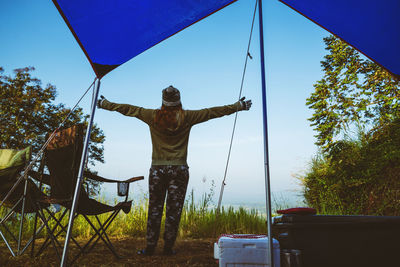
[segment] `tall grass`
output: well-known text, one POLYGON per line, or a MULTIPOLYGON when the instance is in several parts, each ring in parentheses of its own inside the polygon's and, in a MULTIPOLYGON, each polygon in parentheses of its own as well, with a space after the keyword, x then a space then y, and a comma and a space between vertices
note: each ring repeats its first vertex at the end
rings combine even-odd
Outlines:
MULTIPOLYGON (((255 233, 264 234, 267 232, 265 218, 256 209, 248 210, 243 207, 236 208, 230 207, 224 207, 218 212, 212 202, 212 193, 205 193, 201 198, 199 202, 195 202, 194 191, 192 190, 184 205, 181 218, 178 237, 183 238, 216 238, 222 234, 233 233, 255 233)), ((141 199, 132 203, 131 211, 127 214, 120 212, 106 232, 111 236, 129 236, 144 237, 146 233, 148 201, 145 196, 141 199)), ((76 238, 89 238, 94 232, 83 216, 78 216, 74 221, 74 225, 72 235, 76 238)), ((35 215, 28 215, 25 219, 23 233, 23 237, 29 237, 33 229, 35 215)), ((17 233, 19 227, 20 215, 14 215, 6 225, 12 232, 17 233)), ((103 214, 99 216, 100 221, 105 221, 110 214, 103 214)), ((69 214, 62 219, 62 225, 67 225, 69 214)), ((93 216, 88 216, 94 225, 98 226, 98 224, 93 216)), ((162 220, 162 232, 165 219, 165 210, 162 220)), ((44 237, 47 231, 42 231, 39 237, 44 237)), ((1 208, 0 213, 5 215, 6 209, 1 208)), ((50 224, 51 227, 55 226, 54 219, 50 224)), ((60 217, 62 212, 58 212, 56 216, 60 217)), ((4 227, 0 226, 0 228, 5 234, 4 227)), ((57 232, 62 229, 58 226, 57 232)), ((65 237, 65 232, 60 235, 65 237)))
POLYGON ((266 233, 266 226, 264 216, 261 216, 256 209, 248 210, 243 207, 236 209, 232 207, 222 207, 219 212, 212 204, 210 195, 205 193, 199 203, 195 204, 194 199, 194 192, 192 191, 187 202, 185 204, 182 214, 180 231, 179 234, 183 237, 201 238, 208 237, 217 237, 225 233, 266 233))

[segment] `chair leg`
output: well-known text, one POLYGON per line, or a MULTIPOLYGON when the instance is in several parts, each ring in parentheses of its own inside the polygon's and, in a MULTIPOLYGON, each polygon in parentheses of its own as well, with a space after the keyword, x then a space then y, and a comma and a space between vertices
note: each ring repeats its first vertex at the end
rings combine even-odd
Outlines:
MULTIPOLYGON (((47 236, 46 240, 45 241, 42 245, 38 253, 37 252, 37 256, 39 255, 47 248, 50 243, 51 239, 50 237, 53 237, 56 241, 59 246, 62 247, 62 246, 58 241, 58 239, 57 239, 60 234, 67 231, 67 228, 61 224, 61 221, 68 211, 68 209, 65 209, 61 216, 57 219, 54 214, 53 214, 49 211, 46 209, 50 216, 56 221, 56 225, 53 228, 51 232, 52 234, 47 236), (57 233, 55 235, 56 229, 59 225, 61 228, 61 230, 57 233)), ((83 249, 76 240, 75 238, 71 237, 71 239, 80 250, 82 250, 83 249)), ((77 215, 74 216, 77 217, 77 215)))
MULTIPOLYGON (((25 213, 24 204, 22 205, 21 220, 20 226, 18 234, 18 238, 15 236, 13 232, 9 229, 5 223, 12 215, 16 213, 15 210, 18 205, 23 201, 24 197, 21 197, 5 216, 1 220, 0 224, 10 236, 14 241, 17 245, 17 251, 13 250, 10 244, 6 239, 3 233, 0 230, 0 233, 2 237, 10 251, 13 256, 17 256, 23 254, 26 250, 31 244, 33 245, 36 238, 36 235, 42 231, 44 227, 43 223, 37 230, 37 223, 35 223, 35 226, 33 231, 33 235, 27 242, 23 248, 21 248, 22 244, 22 233, 21 228, 22 230, 24 225, 23 221, 25 217, 25 213)), ((26 200, 31 200, 30 199, 27 195, 26 200)), ((33 204, 34 202, 31 201, 33 204)), ((35 217, 37 216, 36 214, 35 217)), ((32 253, 31 256, 33 255, 32 253)))
MULTIPOLYGON (((116 212, 114 216, 112 218, 108 224, 107 225, 107 221, 102 225, 97 215, 95 217, 97 220, 99 224, 100 228, 101 231, 102 229, 102 232, 100 232, 100 235, 104 234, 104 236, 107 240, 110 245, 115 249, 110 240, 109 239, 108 235, 107 235, 106 231, 108 227, 112 222, 118 214, 119 212, 120 211, 116 212)), ((121 257, 118 255, 117 253, 118 257, 121 257)))
POLYGON ((27 191, 28 181, 26 177, 25 175, 25 177, 24 192, 22 198, 23 198, 22 202, 22 206, 21 217, 19 233, 17 251, 17 255, 20 255, 20 251, 22 239, 22 234, 24 222, 25 212, 26 197, 27 191))
POLYGON ((32 258, 34 254, 34 249, 36 237, 37 220, 38 216, 37 213, 35 213, 34 228, 33 233, 34 231, 33 243, 32 241, 31 252, 30 254, 31 258, 32 258))
MULTIPOLYGON (((18 243, 18 239, 15 236, 8 228, 5 223, 15 212, 16 207, 17 207, 22 200, 22 196, 14 205, 6 215, 1 219, 0 223, 16 243, 18 243)), ((3 240, 5 241, 6 245, 11 253, 13 257, 18 256, 18 252, 16 253, 11 246, 7 240, 4 234, 0 231, 0 234, 3 240)))
MULTIPOLYGON (((120 258, 120 256, 116 253, 115 249, 111 243, 107 237, 107 240, 106 240, 102 237, 104 236, 102 235, 107 236, 106 232, 104 231, 107 229, 104 229, 100 221, 99 221, 97 216, 95 216, 99 223, 99 228, 101 229, 97 229, 94 225, 85 214, 84 216, 85 218, 91 226, 95 231, 97 236, 98 236, 97 240, 94 242, 91 248, 92 249, 99 239, 101 239, 113 253, 115 257, 120 258)), ((109 217, 113 216, 115 218, 112 213, 112 215, 109 217)))
MULTIPOLYGON (((115 248, 114 247, 109 239, 107 233, 106 235, 106 231, 111 224, 112 222, 118 214, 120 210, 117 210, 113 212, 106 221, 102 224, 98 218, 98 216, 95 216, 99 224, 100 229, 99 230, 93 238, 96 238, 94 237, 98 236, 97 238, 88 250, 88 252, 92 250, 99 240, 102 239, 106 244, 109 248, 111 251, 115 251, 115 248), (102 238, 102 237, 103 233, 106 239, 107 239, 108 243, 102 238), (111 245, 111 249, 110 247, 111 245)), ((116 253, 116 252, 113 254, 118 258, 123 258, 116 253)))
MULTIPOLYGON (((107 219, 103 224, 100 221, 96 215, 96 218, 99 224, 99 225, 101 229, 101 225, 108 225, 115 217, 118 213, 118 211, 114 211, 107 219)), ((100 240, 100 237, 98 237, 98 233, 96 231, 96 234, 92 236, 91 241, 90 239, 87 245, 89 245, 93 239, 97 238, 88 250, 88 252, 92 250, 95 245, 97 244, 98 240, 100 240)))
POLYGON ((38 213, 39 217, 40 217, 45 225, 46 228, 48 232, 48 236, 50 236, 51 241, 55 249, 57 257, 58 257, 61 262, 61 257, 57 247, 56 241, 57 243, 58 241, 54 239, 53 232, 51 228, 50 228, 44 215, 44 214, 42 215, 39 211, 38 213))
MULTIPOLYGON (((34 228, 32 233, 32 237, 26 242, 25 246, 21 249, 20 245, 21 243, 19 243, 18 252, 21 256, 32 243, 31 257, 33 257, 34 248, 36 237, 43 229, 45 227, 44 222, 37 230, 37 217, 38 217, 37 213, 38 213, 40 209, 40 204, 39 206, 36 202, 35 203, 31 197, 26 195, 26 190, 27 182, 26 180, 24 192, 24 197, 22 209, 22 218, 21 220, 23 221, 25 213, 24 211, 25 211, 26 200, 28 200, 31 205, 33 205, 36 210, 35 215, 35 219, 34 228)), ((22 222, 20 226, 19 241, 21 242, 22 238, 21 231, 22 228, 23 230, 23 224, 22 222)))
MULTIPOLYGON (((62 225, 61 223, 62 219, 65 215, 68 210, 66 209, 65 213, 62 217, 61 216, 59 220, 57 220, 54 215, 51 214, 55 221, 56 220, 57 222, 57 226, 58 224, 61 228, 60 232, 58 233, 57 233, 56 237, 63 232, 67 233, 67 227, 62 225)), ((71 237, 70 237, 71 239, 80 250, 82 250, 82 248, 76 240, 75 238, 71 237)), ((75 217, 79 216, 76 213, 75 217)))
POLYGON ((95 216, 100 225, 98 230, 87 216, 82 214, 87 221, 95 232, 95 233, 92 237, 86 244, 80 252, 75 256, 73 260, 70 264, 72 264, 79 258, 81 254, 90 252, 98 241, 99 239, 103 239, 102 240, 114 255, 115 257, 120 259, 121 257, 117 253, 114 247, 108 237, 106 233, 107 228, 111 225, 111 223, 119 212, 121 210, 115 210, 102 225, 96 214, 95 216), (97 236, 97 238, 92 245, 88 248, 89 244, 96 238, 97 236), (107 240, 106 240, 102 237, 103 233, 107 240))
MULTIPOLYGON (((45 210, 46 210, 51 218, 56 221, 56 224, 51 230, 48 234, 47 237, 40 248, 36 256, 40 255, 47 247, 50 243, 52 238, 56 241, 57 245, 61 247, 61 245, 58 241, 57 238, 65 229, 65 228, 61 223, 61 221, 66 214, 68 210, 66 208, 65 210, 59 219, 56 218, 53 213, 46 208, 45 210), (56 234, 54 234, 58 226, 59 226, 63 229, 56 234)), ((75 239, 74 242, 76 242, 75 239)))
MULTIPOLYGON (((0 222, 1 225, 6 225, 3 223, 9 219, 11 215, 15 213, 15 210, 17 206, 22 200, 22 198, 20 198, 16 203, 10 210, 6 216, 4 216, 0 222)), ((17 241, 16 237, 15 240, 17 241)))
MULTIPOLYGON (((58 220, 53 213, 46 208, 45 209, 49 215, 49 219, 50 217, 57 222, 56 223, 56 224, 51 231, 52 235, 50 235, 48 234, 37 255, 40 255, 43 251, 48 245, 49 244, 50 236, 52 236, 57 240, 57 239, 58 235, 63 231, 61 231, 56 235, 53 234, 58 226, 62 227, 61 222, 67 211, 66 209, 58 220)), ((58 245, 60 246, 60 245, 57 241, 58 245)))
POLYGON ((13 251, 13 250, 7 241, 7 240, 1 231, 0 230, 0 234, 3 239, 5 243, 12 255, 14 257, 16 256, 14 252, 13 251))
MULTIPOLYGON (((97 233, 91 237, 89 241, 85 244, 84 249, 86 252, 90 252, 93 248, 100 238, 99 236, 96 241, 95 241, 92 245, 88 250, 87 248, 91 243, 97 236, 98 235, 97 233)), ((119 211, 114 211, 107 219, 103 224, 104 225, 108 225, 114 218, 117 215, 119 211)), ((100 221, 99 224, 100 225, 101 225, 100 221)), ((96 227, 94 230, 96 231, 96 227)), ((96 218, 98 219, 97 215, 96 218)), ((107 227, 108 229, 108 226, 107 227)))
MULTIPOLYGON (((34 203, 35 207, 36 207, 37 211, 35 214, 34 230, 33 231, 34 235, 33 236, 33 240, 31 250, 31 259, 34 255, 34 250, 36 238, 36 235, 42 230, 44 226, 44 222, 42 225, 40 231, 36 232, 38 215, 37 213, 40 209, 40 202, 36 201, 35 202, 30 199, 31 203, 34 203)), ((40 181, 39 186, 39 190, 42 191, 43 191, 43 187, 42 189, 43 184, 42 179, 43 181, 43 173, 44 167, 45 157, 42 156, 40 164, 38 171, 39 174, 40 172, 40 176, 39 181, 40 181)))
POLYGON ((8 233, 17 244, 18 240, 9 228, 3 223, 1 223, 1 224, 8 233))
MULTIPOLYGON (((48 242, 52 241, 51 237, 55 235, 53 234, 55 230, 58 225, 54 226, 52 230, 48 224, 50 217, 55 218, 53 215, 46 207, 42 208, 41 207, 39 202, 36 202, 35 205, 38 211, 36 212, 35 217, 35 226, 36 228, 37 218, 39 216, 43 223, 39 230, 35 233, 32 245, 31 256, 32 258, 34 255, 34 244, 36 236, 44 227, 45 225, 48 230, 47 238, 46 239, 43 243, 38 252, 36 256, 40 255, 46 247, 51 243, 48 242), (43 212, 45 209, 50 216, 46 219, 46 217, 44 213, 43 212), (42 213, 39 212, 42 211, 42 213)), ((55 237, 55 242, 56 242, 59 247, 61 245, 60 244, 56 238, 55 237)), ((65 214, 59 219, 61 220, 62 218, 65 214)), ((56 246, 55 249, 57 250, 56 246)))
POLYGON ((16 207, 17 207, 22 200, 22 198, 20 198, 14 205, 10 210, 7 215, 3 217, 3 218, 0 222, 0 224, 4 226, 11 234, 15 242, 18 242, 17 238, 9 231, 4 222, 8 220, 15 212, 16 207))
POLYGON ((40 233, 43 229, 45 226, 43 223, 35 233, 34 231, 34 234, 27 242, 25 246, 21 251, 21 253, 22 255, 32 242, 32 246, 34 244, 36 237, 36 235, 40 233))

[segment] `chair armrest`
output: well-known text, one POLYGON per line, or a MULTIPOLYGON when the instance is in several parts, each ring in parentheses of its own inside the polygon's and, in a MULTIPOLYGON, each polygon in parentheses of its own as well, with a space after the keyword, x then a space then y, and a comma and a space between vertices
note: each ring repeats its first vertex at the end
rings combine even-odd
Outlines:
POLYGON ((93 180, 95 180, 100 182, 115 183, 121 182, 125 182, 129 183, 144 179, 144 176, 133 177, 129 179, 121 181, 122 180, 114 180, 102 177, 94 174, 88 171, 84 171, 84 176, 93 180))
POLYGON ((121 182, 123 182, 130 183, 141 180, 144 180, 144 176, 139 176, 137 177, 133 177, 124 181, 121 182))

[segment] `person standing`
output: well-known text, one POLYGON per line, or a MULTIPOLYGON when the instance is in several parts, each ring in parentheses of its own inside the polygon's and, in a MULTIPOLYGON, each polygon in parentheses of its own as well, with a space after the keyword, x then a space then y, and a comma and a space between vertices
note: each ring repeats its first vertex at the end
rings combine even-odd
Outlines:
POLYGON ((102 96, 98 103, 98 107, 110 111, 116 111, 124 115, 138 118, 147 124, 150 129, 152 144, 152 162, 149 174, 149 198, 146 241, 146 248, 138 251, 138 254, 147 255, 153 255, 158 241, 164 204, 166 197, 166 213, 163 255, 171 255, 175 254, 173 247, 177 236, 181 214, 184 203, 189 177, 189 168, 187 164, 187 152, 189 136, 192 126, 209 120, 231 114, 237 111, 249 110, 252 104, 251 100, 245 100, 244 97, 234 104, 197 110, 183 110, 179 90, 172 86, 170 86, 162 91, 162 105, 160 109, 149 109, 128 104, 121 104, 110 102, 102 96))

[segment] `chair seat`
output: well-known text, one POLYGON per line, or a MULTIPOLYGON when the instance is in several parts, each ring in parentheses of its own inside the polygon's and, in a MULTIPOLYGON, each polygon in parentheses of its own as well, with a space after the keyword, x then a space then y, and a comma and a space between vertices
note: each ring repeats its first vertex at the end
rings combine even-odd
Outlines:
MULTIPOLYGON (((76 212, 79 214, 92 215, 97 215, 112 211, 118 210, 122 210, 126 214, 130 212, 132 204, 132 201, 120 202, 113 206, 98 202, 97 200, 86 198, 82 196, 83 199, 79 199, 79 201, 76 212)), ((41 203, 52 204, 59 204, 63 206, 68 209, 70 209, 72 205, 72 198, 64 199, 47 197, 40 200, 41 203)))
MULTIPOLYGON (((132 201, 122 202, 117 203, 115 206, 111 206, 103 203, 101 203, 93 199, 87 199, 87 200, 80 202, 79 203, 77 207, 77 213, 79 214, 92 215, 97 215, 108 212, 118 210, 122 210, 125 214, 129 213, 130 209, 131 209, 132 201)), ((69 203, 72 204, 72 202, 69 203)))
MULTIPOLYGON (((32 180, 28 179, 27 190, 27 197, 25 205, 25 213, 32 213, 38 211, 38 207, 31 201, 43 201, 47 197, 36 185, 32 180)), ((14 206, 20 199, 23 194, 24 190, 24 183, 20 183, 7 199, 4 204, 5 207, 10 208, 14 206)), ((2 189, 12 188, 13 183, 8 184, 4 184, 0 186, 0 194, 0 199, 3 199, 7 195, 8 191, 6 190, 1 190, 2 189)), ((22 213, 22 202, 20 202, 14 210, 18 213, 22 213)), ((42 205, 41 208, 49 206, 49 204, 43 203, 46 205, 42 205)))

